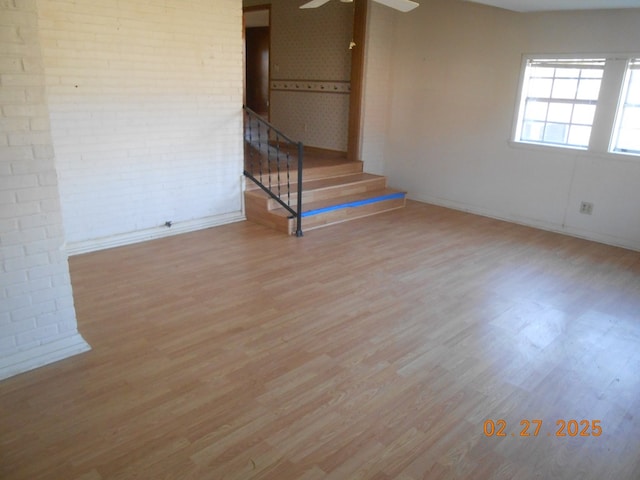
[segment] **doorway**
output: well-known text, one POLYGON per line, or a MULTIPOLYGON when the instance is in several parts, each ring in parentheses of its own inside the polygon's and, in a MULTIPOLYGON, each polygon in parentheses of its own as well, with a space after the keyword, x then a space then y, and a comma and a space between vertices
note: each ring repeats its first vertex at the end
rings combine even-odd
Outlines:
POLYGON ((270 74, 269 70, 270 54, 270 5, 249 7, 243 9, 244 16, 245 50, 245 105, 268 120, 270 103, 269 94, 269 86, 270 74))
MULTIPOLYGON (((244 104, 270 121, 270 45, 271 5, 243 7, 243 14, 245 50, 244 104)), ((364 50, 368 9, 366 0, 356 0, 354 7, 353 39, 356 46, 352 49, 351 68, 351 90, 349 98, 347 159, 352 160, 360 160, 361 111, 363 91, 364 65, 365 61, 364 50)))

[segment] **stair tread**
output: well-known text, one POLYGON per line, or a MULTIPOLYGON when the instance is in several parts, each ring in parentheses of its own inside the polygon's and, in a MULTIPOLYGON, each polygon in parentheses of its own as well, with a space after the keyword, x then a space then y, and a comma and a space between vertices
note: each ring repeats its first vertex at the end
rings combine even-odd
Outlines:
MULTIPOLYGON (((342 197, 316 201, 303 204, 303 213, 308 212, 326 209, 330 207, 348 206, 350 204, 356 203, 365 200, 374 199, 395 194, 405 194, 406 192, 399 190, 388 188, 378 190, 357 194, 342 197)), ((289 212, 283 208, 279 207, 272 210, 270 212, 276 215, 283 216, 290 216, 289 212)))
MULTIPOLYGON (((315 190, 327 188, 358 183, 362 182, 379 180, 385 177, 367 173, 355 173, 357 174, 352 174, 316 179, 305 181, 303 179, 303 191, 315 190)), ((297 194, 297 184, 294 190, 297 194)))
MULTIPOLYGON (((364 164, 360 161, 343 161, 341 162, 335 161, 333 162, 314 163, 310 166, 305 165, 303 169, 303 181, 307 181, 332 178, 333 177, 339 177, 354 174, 362 173, 364 164)), ((277 184, 277 171, 267 172, 265 168, 262 173, 262 181, 266 184, 270 175, 272 184, 277 184)), ((290 181, 293 186, 297 181, 297 168, 293 164, 290 171, 290 181)), ((282 169, 280 173, 280 184, 286 184, 286 169, 282 169)), ((259 169, 255 164, 253 170, 247 166, 244 167, 249 171, 252 171, 256 178, 260 178, 261 176, 257 169, 259 169)), ((247 184, 247 190, 259 189, 259 187, 252 182, 250 180, 247 184)))
MULTIPOLYGON (((314 191, 338 187, 353 185, 361 183, 379 181, 385 178, 383 176, 365 173, 351 174, 303 181, 303 192, 307 193, 314 191)), ((266 198, 270 196, 265 192, 259 189, 247 190, 250 195, 259 196, 266 198)), ((291 183, 291 196, 297 195, 297 184, 291 183)), ((287 197, 286 190, 282 189, 280 196, 282 198, 287 197)))

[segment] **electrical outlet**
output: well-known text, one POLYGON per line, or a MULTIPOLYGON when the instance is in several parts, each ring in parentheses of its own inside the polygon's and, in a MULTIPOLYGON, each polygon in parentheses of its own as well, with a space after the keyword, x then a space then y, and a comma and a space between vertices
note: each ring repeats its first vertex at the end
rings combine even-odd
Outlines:
POLYGON ((580 205, 580 213, 583 214, 591 215, 593 211, 593 203, 582 201, 580 205))

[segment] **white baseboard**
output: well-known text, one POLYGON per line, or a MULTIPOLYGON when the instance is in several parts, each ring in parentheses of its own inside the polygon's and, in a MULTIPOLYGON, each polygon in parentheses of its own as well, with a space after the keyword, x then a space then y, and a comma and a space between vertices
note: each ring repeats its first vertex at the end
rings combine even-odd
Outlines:
POLYGON ((55 341, 37 346, 28 350, 22 351, 1 359, 0 364, 0 380, 2 380, 69 357, 91 350, 91 348, 82 337, 79 333, 74 334, 76 335, 55 341))
POLYGON ((640 243, 609 235, 601 234, 551 223, 525 218, 510 216, 475 206, 428 196, 411 196, 410 194, 409 199, 421 202, 440 206, 508 222, 571 236, 600 243, 636 251, 640 251, 640 243))
POLYGON ((161 226, 143 230, 83 241, 67 243, 64 248, 69 256, 112 248, 180 234, 223 225, 240 221, 246 220, 243 210, 199 219, 181 222, 176 222, 170 227, 161 226))

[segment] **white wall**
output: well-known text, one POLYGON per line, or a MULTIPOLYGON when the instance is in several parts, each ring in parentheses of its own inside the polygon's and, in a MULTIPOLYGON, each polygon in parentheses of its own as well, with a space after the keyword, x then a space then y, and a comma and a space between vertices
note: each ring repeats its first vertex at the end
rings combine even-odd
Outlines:
POLYGON ((361 124, 361 150, 358 158, 365 160, 365 168, 367 172, 377 174, 384 174, 385 162, 385 153, 390 112, 391 88, 393 77, 393 71, 390 67, 394 52, 395 15, 386 7, 374 2, 369 2, 366 31, 368 32, 365 48, 365 57, 361 124))
POLYGON ((242 5, 238 0, 169 0, 165 1, 147 0, 127 2, 40 0, 38 6, 52 132, 59 176, 63 215, 68 251, 74 253, 108 247, 242 219, 241 186, 242 164, 242 5), (166 221, 174 222, 171 230, 164 226, 166 221))
MULTIPOLYGON (((592 154, 579 151, 516 146, 509 143, 512 127, 522 55, 526 53, 601 53, 640 51, 640 10, 633 10, 521 14, 479 5, 445 0, 427 0, 409 14, 384 13, 395 17, 394 53, 390 63, 392 69, 390 115, 385 141, 384 164, 391 185, 407 189, 411 198, 640 250, 640 158, 592 154), (578 214, 581 200, 594 202, 593 216, 578 214)), ((381 34, 381 29, 370 28, 369 41, 381 34)))
POLYGON ((64 239, 57 178, 48 117, 41 52, 38 34, 38 20, 35 0, 23 0, 19 2, 0 2, 0 34, 3 42, 0 51, 0 258, 2 265, 0 272, 0 379, 88 350, 88 346, 78 333, 67 258, 63 249, 64 239))

